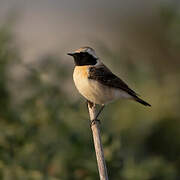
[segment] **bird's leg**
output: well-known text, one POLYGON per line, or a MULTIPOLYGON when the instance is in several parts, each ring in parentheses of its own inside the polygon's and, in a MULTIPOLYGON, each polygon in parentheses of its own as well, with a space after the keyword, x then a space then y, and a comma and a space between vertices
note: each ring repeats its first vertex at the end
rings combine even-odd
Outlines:
POLYGON ((103 104, 100 109, 95 118, 96 120, 104 108, 106 106, 103 104))
POLYGON ((102 105, 102 106, 96 116, 94 120, 91 121, 91 126, 95 124, 97 123, 95 122, 101 123, 99 119, 98 118, 103 109, 104 109, 105 105, 102 105))
MULTIPOLYGON (((104 106, 105 105, 103 105, 98 113, 95 118, 96 119, 90 120, 90 127, 91 127, 95 124, 97 123, 95 122, 99 122, 100 124, 100 120, 98 119, 97 119, 102 110, 103 110, 104 106)), ((93 102, 87 100, 87 109, 88 107, 88 103, 91 109, 94 105, 95 108, 96 104, 95 103, 91 103, 93 102)))

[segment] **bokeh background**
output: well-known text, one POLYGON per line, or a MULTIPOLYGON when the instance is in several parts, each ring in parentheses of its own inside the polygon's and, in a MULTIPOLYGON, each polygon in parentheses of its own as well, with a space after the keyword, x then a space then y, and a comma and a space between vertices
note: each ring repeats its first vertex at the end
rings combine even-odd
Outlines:
POLYGON ((89 0, 85 1, 79 0, 74 1, 66 0, 38 0, 34 1, 16 0, 0 0, 0 7, 0 179, 8 180, 99 180, 92 138, 85 101, 78 93, 74 86, 72 76, 74 65, 72 59, 65 54, 82 46, 90 46, 94 48, 101 59, 119 76, 124 80, 147 101, 153 105, 151 109, 130 101, 117 101, 106 107, 101 117, 101 125, 102 137, 109 176, 111 180, 180 180, 180 174, 180 61, 180 5, 178 0, 153 0, 149 1, 137 0, 111 0, 89 0))

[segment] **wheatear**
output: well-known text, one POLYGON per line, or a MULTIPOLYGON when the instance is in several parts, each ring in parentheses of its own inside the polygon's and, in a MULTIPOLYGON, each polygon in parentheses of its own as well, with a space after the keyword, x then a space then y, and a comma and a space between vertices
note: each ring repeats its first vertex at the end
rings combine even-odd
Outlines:
POLYGON ((94 104, 98 104, 103 106, 96 117, 97 118, 100 113, 105 105, 114 100, 121 98, 134 100, 146 106, 151 106, 150 104, 139 98, 136 92, 129 88, 127 84, 109 70, 101 61, 96 55, 95 51, 92 48, 88 47, 83 47, 71 53, 67 54, 74 57, 75 67, 73 75, 74 82, 76 87, 80 93, 81 94, 89 101, 94 104))

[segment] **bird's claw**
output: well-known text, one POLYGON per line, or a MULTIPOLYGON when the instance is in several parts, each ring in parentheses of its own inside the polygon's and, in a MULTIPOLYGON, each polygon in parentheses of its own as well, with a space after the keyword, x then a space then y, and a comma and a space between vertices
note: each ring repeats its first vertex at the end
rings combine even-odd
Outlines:
POLYGON ((93 119, 95 120, 91 120, 90 124, 90 128, 91 127, 96 124, 99 123, 100 125, 101 121, 98 119, 93 119))

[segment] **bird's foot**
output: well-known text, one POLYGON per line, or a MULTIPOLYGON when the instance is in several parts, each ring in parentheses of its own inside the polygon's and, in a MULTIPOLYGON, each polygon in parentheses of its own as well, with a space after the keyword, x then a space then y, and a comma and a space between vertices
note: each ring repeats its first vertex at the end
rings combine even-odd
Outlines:
POLYGON ((101 124, 101 121, 98 119, 93 119, 95 120, 91 120, 90 124, 90 128, 91 127, 96 124, 101 124))
POLYGON ((88 107, 88 103, 90 107, 91 109, 94 105, 95 107, 95 104, 88 100, 87 101, 87 109, 88 107))

